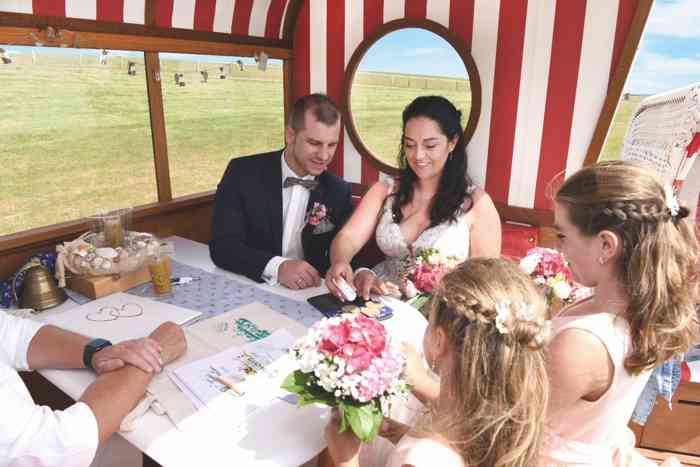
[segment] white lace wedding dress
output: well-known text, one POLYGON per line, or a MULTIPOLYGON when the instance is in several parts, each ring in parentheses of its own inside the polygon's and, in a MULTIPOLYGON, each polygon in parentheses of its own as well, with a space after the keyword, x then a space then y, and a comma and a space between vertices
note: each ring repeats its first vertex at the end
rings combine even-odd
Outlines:
MULTIPOLYGON (((424 230, 412 244, 408 243, 403 236, 399 224, 394 222, 392 208, 394 197, 390 196, 385 199, 381 217, 376 228, 376 243, 387 259, 374 266, 373 270, 381 279, 391 281, 399 285, 399 276, 401 272, 402 259, 409 255, 415 255, 420 249, 437 248, 443 256, 456 256, 461 262, 469 256, 470 238, 470 229, 466 219, 468 212, 461 212, 458 216, 456 222, 449 220, 424 230)), ((394 192, 394 180, 390 179, 384 182, 388 184, 390 193, 394 192)), ((469 192, 471 193, 475 187, 471 186, 469 192)))

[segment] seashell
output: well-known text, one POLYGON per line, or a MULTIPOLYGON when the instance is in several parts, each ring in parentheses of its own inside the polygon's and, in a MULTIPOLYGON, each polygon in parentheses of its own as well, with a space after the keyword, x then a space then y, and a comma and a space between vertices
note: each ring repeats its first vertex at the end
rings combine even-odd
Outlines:
POLYGON ((111 261, 107 260, 102 263, 101 268, 107 270, 111 269, 112 265, 111 261))
POLYGON ((100 267, 104 261, 104 259, 100 257, 96 257, 93 261, 91 261, 92 266, 96 268, 100 267))
POLYGON ((88 261, 91 262, 96 258, 96 254, 94 253, 88 253, 88 255, 84 258, 88 261))
POLYGON ((103 247, 105 248, 100 248, 96 249, 96 254, 101 257, 110 259, 118 256, 118 252, 113 248, 107 247, 103 247))

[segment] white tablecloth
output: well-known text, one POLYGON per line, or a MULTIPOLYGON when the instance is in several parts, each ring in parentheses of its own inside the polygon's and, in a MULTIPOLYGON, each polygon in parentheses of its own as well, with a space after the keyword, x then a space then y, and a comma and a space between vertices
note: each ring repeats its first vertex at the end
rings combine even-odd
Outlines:
MULTIPOLYGON (((214 414, 202 410, 186 421, 182 429, 176 429, 167 418, 150 412, 139 420, 134 431, 120 434, 128 441, 162 465, 168 467, 203 465, 227 465, 260 467, 297 466, 316 456, 325 446, 323 434, 329 410, 316 407, 297 408, 285 402, 280 401, 251 417, 245 426, 234 430, 227 424, 225 414, 214 414)), ((227 275, 281 295, 297 300, 305 300, 309 297, 327 292, 325 286, 298 291, 255 283, 243 277, 217 268, 212 262, 206 245, 178 237, 170 237, 175 247, 175 259, 183 263, 209 271, 227 275)), ((397 302, 395 317, 383 322, 394 340, 412 343, 418 350, 422 348, 423 333, 427 324, 425 318, 412 308, 397 302)), ((71 397, 77 399, 95 377, 88 370, 40 370, 41 374, 71 397)), ((70 301, 41 315, 43 317, 63 312, 77 305, 70 301)), ((403 408, 395 416, 404 420, 412 414, 403 408)))

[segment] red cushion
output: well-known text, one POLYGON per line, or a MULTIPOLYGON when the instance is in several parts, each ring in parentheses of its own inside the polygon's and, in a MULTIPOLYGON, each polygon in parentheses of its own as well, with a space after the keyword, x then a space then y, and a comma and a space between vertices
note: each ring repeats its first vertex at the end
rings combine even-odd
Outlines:
POLYGON ((539 231, 537 227, 528 225, 505 222, 502 226, 502 255, 514 259, 519 259, 525 256, 528 250, 537 246, 539 231))

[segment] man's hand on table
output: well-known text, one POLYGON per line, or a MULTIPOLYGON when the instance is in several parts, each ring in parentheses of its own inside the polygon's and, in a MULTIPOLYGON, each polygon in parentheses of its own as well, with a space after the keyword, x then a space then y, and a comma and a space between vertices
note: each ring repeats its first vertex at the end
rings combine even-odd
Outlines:
POLYGON ((148 373, 160 372, 163 364, 161 357, 162 348, 159 343, 149 337, 144 338, 123 341, 117 344, 109 346, 95 353, 92 358, 92 366, 97 374, 101 374, 119 369, 128 364, 136 367, 148 373))
POLYGON ((162 347, 161 357, 163 365, 167 365, 184 354, 187 348, 187 342, 185 334, 180 326, 172 322, 165 322, 152 332, 149 337, 157 342, 162 347))
POLYGON ((161 371, 163 367, 183 354, 188 346, 183 330, 176 323, 167 322, 162 324, 148 337, 123 341, 117 344, 109 346, 95 353, 92 358, 92 366, 98 375, 119 369, 127 365, 131 365, 148 373, 156 373, 161 371))
POLYGON ((287 288, 297 290, 320 286, 321 281, 319 272, 310 264, 303 260, 286 260, 279 266, 278 273, 278 282, 287 288))

